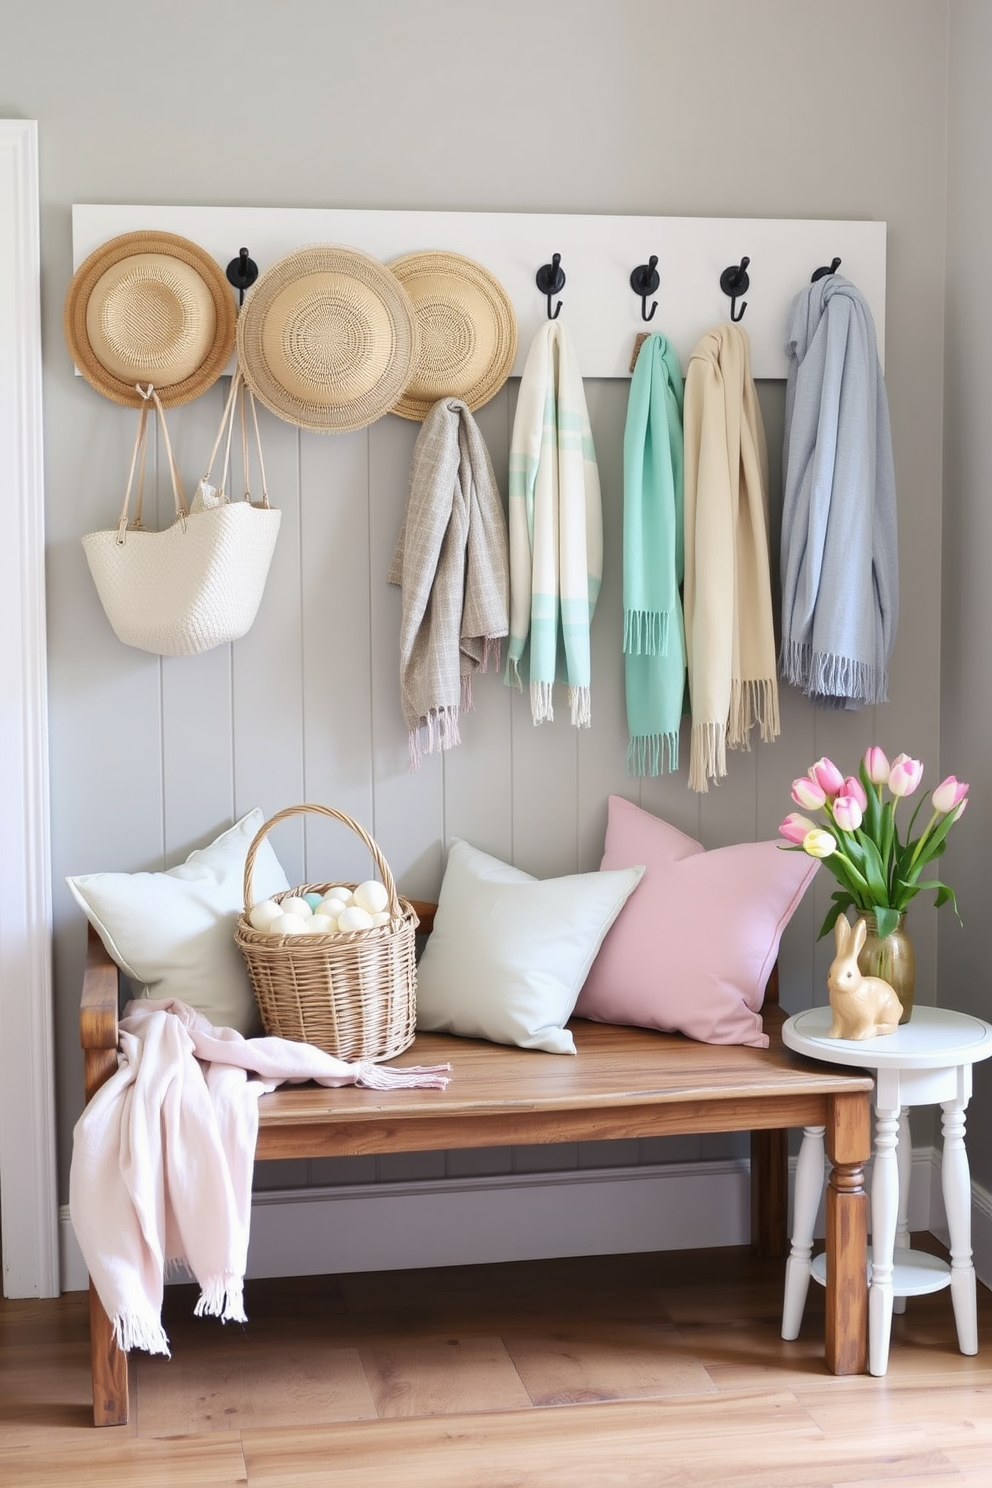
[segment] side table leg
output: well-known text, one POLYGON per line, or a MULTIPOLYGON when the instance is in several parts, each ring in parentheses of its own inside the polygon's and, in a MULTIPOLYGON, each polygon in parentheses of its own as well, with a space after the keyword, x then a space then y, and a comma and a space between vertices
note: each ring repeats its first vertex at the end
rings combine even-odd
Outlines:
POLYGON ((893 1257, 899 1198, 898 1168, 896 1154, 899 1130, 899 1107, 890 1109, 876 1108, 875 1152, 871 1196, 872 1240, 872 1273, 869 1294, 869 1370, 874 1377, 884 1375, 887 1369, 893 1304, 893 1257))
POLYGON ((786 1268, 781 1336, 787 1340, 796 1339, 799 1334, 810 1280, 814 1225, 823 1188, 824 1166, 824 1126, 805 1127, 796 1169, 794 1199, 794 1214, 791 1249, 786 1268))
MULTIPOLYGON (((900 1114, 899 1132, 896 1150, 899 1193, 898 1214, 895 1238, 895 1251, 910 1250, 910 1236, 908 1220, 912 1173, 912 1143, 909 1119, 909 1107, 903 1107, 900 1114)), ((896 1296, 893 1300, 893 1313, 898 1314, 905 1313, 907 1302, 906 1296, 896 1296)))
POLYGON ((960 1351, 968 1356, 978 1353, 976 1283, 971 1244, 971 1200, 970 1173, 965 1144, 965 1101, 956 1099, 942 1104, 943 1155, 942 1160, 942 1188, 950 1238, 951 1272, 951 1294, 960 1351))
POLYGON ((863 1373, 866 1361, 867 1306, 866 1223, 867 1196, 864 1187, 863 1165, 868 1159, 870 1149, 868 1092, 835 1094, 828 1099, 827 1156, 832 1166, 826 1197, 826 1289, 825 1352, 827 1368, 837 1375, 863 1373))

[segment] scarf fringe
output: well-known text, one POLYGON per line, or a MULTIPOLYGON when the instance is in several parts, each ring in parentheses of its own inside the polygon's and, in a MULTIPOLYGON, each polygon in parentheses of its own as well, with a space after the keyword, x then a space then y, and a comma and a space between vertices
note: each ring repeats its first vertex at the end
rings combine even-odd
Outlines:
POLYGON ((194 1308, 194 1315, 198 1317, 207 1316, 219 1317, 223 1321, 246 1322, 243 1295, 243 1278, 230 1271, 209 1278, 202 1283, 200 1296, 194 1308))
POLYGON ((780 660, 780 672, 784 680, 798 687, 815 701, 836 699, 868 704, 888 701, 885 676, 879 678, 874 665, 836 654, 817 652, 807 643, 789 642, 782 645, 780 660))
POLYGON ((530 693, 532 718, 535 725, 545 722, 553 722, 554 716, 552 695, 553 691, 553 683, 532 680, 530 686, 530 693))
POLYGON ((487 635, 484 639, 484 645, 482 657, 479 666, 479 672, 486 673, 492 668, 496 672, 500 671, 502 651, 501 643, 502 636, 487 635))
POLYGON ((727 731, 727 743, 729 748, 750 751, 750 734, 755 724, 759 725, 761 741, 770 742, 780 734, 780 727, 777 684, 774 678, 758 680, 732 680, 731 699, 727 731))
POLYGON ((428 1089, 445 1089, 449 1082, 446 1073, 453 1067, 449 1064, 430 1066, 413 1066, 403 1069, 377 1065, 370 1061, 365 1060, 358 1062, 356 1084, 367 1088, 380 1090, 421 1088, 428 1089))
MULTIPOLYGON (((425 717, 420 720, 417 727, 408 734, 408 741, 411 771, 419 770, 426 755, 440 752, 460 744, 459 719, 460 709, 457 705, 433 710, 425 717)), ((467 679, 462 679, 462 695, 464 698, 464 684, 467 679)))
POLYGON ((512 687, 518 691, 523 691, 523 685, 519 669, 519 659, 509 656, 507 662, 504 678, 504 684, 512 687))
POLYGON ((668 656, 671 611, 624 610, 624 623, 623 654, 668 656))
POLYGON ((675 732, 633 737, 629 740, 626 763, 626 773, 630 776, 656 776, 677 771, 679 767, 679 733, 675 732))
POLYGON ((705 723, 692 726, 689 774, 688 784, 690 789, 703 793, 707 792, 709 779, 716 781, 727 775, 726 758, 726 729, 724 725, 715 723, 705 723))
POLYGON ((158 1319, 141 1316, 132 1312, 115 1314, 112 1319, 112 1325, 114 1341, 122 1352, 128 1353, 135 1348, 151 1354, 159 1354, 171 1359, 171 1354, 166 1333, 158 1319))
POLYGON ((591 692, 588 686, 568 688, 568 695, 572 725, 577 728, 591 728, 591 692))

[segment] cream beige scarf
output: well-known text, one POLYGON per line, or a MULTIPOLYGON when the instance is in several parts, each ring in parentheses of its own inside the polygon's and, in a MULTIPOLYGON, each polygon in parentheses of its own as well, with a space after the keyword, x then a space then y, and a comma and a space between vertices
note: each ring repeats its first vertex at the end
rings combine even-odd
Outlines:
POLYGON ((684 616, 692 720, 689 788, 701 792, 726 775, 726 748, 750 749, 750 733, 756 722, 766 743, 780 732, 769 553, 767 457, 764 430, 751 373, 749 339, 741 326, 727 323, 706 333, 693 351, 685 382, 684 413, 685 463, 685 549, 684 616))

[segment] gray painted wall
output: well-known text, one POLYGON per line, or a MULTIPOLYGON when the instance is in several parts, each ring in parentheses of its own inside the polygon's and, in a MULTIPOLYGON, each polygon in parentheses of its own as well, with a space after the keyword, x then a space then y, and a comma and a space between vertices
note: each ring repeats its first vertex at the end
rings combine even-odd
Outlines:
MULTIPOLYGON (((823 753, 851 768, 870 741, 937 765, 941 693, 940 586, 947 9, 928 0, 815 3, 647 0, 372 3, 174 3, 164 13, 109 0, 59 8, 0 0, 0 113, 40 120, 50 616, 50 661, 59 1099, 63 1170, 82 1093, 75 1015, 85 932, 61 880, 67 872, 168 867, 256 803, 269 813, 306 796, 342 807, 371 828, 406 893, 436 892, 444 838, 455 832, 539 875, 587 869, 599 863, 608 792, 627 794, 713 845, 772 834, 789 804, 789 781, 823 753), (285 518, 264 610, 245 641, 197 659, 161 661, 118 645, 108 628, 85 569, 79 536, 114 513, 133 420, 73 376, 61 335, 61 306, 71 273, 70 207, 73 200, 881 219, 888 222, 887 374, 899 487, 903 609, 888 706, 854 715, 815 713, 785 690, 781 740, 732 758, 729 781, 702 799, 689 795, 684 776, 642 784, 625 779, 619 632, 618 485, 626 384, 592 383, 588 392, 612 538, 595 630, 594 730, 579 738, 562 722, 535 732, 523 705, 494 682, 483 685, 461 749, 409 776, 395 680, 399 595, 385 585, 416 428, 390 416, 364 433, 329 440, 265 419, 270 486, 285 518), (327 637, 345 631, 344 660, 328 659, 327 637)), ((822 999, 827 950, 812 943, 832 885, 824 874, 786 935, 783 1000, 794 1009, 822 999)), ((286 827, 274 841, 292 881, 352 870, 352 846, 320 825, 308 834, 286 827)), ((219 389, 169 420, 182 464, 197 471, 220 409, 219 389)), ((479 418, 503 476, 515 387, 508 385, 479 418)), ((936 922, 926 910, 915 916, 922 1001, 935 1001, 936 922)), ((761 389, 773 451, 781 434, 781 384, 761 389)), ((679 1147, 686 1156, 722 1150, 711 1142, 679 1147)), ((491 1160, 523 1167, 534 1159, 518 1152, 491 1160)), ((302 1169, 272 1181, 307 1181, 302 1169)))
MULTIPOLYGON (((992 334, 992 309, 981 292, 986 246, 992 233, 992 195, 988 167, 988 143, 992 133, 992 104, 988 90, 988 64, 992 54, 992 10, 980 0, 953 0, 948 85, 948 133, 949 137, 947 279, 945 338, 944 531, 941 672, 941 754, 948 770, 971 782, 973 801, 945 858, 946 878, 957 887, 964 928, 941 920, 939 966, 942 1002, 988 1018, 990 1005, 987 832, 992 815, 992 754, 988 745, 992 723, 992 685, 989 656, 992 610, 989 575, 992 558, 992 504, 989 499, 989 407, 992 385, 986 338, 992 334)), ((977 1070, 975 1096, 969 1112, 969 1152, 973 1174, 989 1187, 992 1181, 992 1073, 985 1065, 977 1070)))

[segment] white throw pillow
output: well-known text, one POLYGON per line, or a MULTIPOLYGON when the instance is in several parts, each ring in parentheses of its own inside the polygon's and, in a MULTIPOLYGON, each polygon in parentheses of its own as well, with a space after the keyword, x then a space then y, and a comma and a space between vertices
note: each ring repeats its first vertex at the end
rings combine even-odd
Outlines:
MULTIPOLYGON (((70 889, 116 964, 149 998, 183 1000, 205 1016, 216 1027, 230 1027, 248 1036, 260 1032, 260 1019, 243 956, 234 939, 237 918, 244 908, 243 871, 249 846, 266 819, 260 809, 253 810, 205 848, 192 852, 184 863, 165 872, 97 873, 66 878, 70 889)), ((259 846, 254 863, 252 889, 255 902, 290 888, 288 881, 266 837, 259 846)))
POLYGON ((643 874, 643 868, 635 867, 540 880, 476 849, 460 839, 451 840, 434 925, 419 964, 417 978, 417 1025, 419 1029, 441 1031, 555 1053, 576 1053, 572 1035, 565 1027, 603 938, 643 874))

